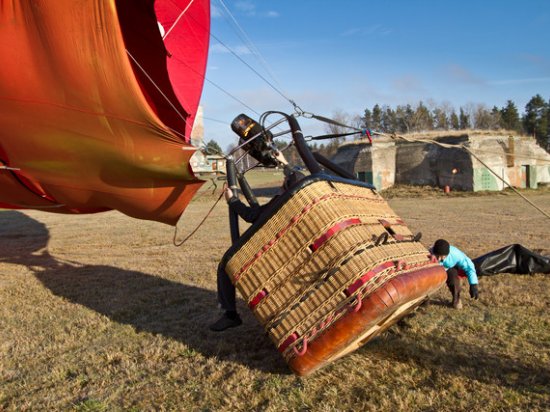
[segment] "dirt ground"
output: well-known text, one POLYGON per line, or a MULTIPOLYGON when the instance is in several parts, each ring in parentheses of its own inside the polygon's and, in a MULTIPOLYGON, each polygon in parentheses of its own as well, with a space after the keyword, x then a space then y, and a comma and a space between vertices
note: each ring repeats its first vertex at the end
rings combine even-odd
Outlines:
MULTIPOLYGON (((294 378, 256 321, 240 301, 245 325, 218 336, 207 330, 207 325, 217 318, 215 283, 216 265, 230 243, 226 205, 221 201, 203 226, 180 248, 171 244, 175 229, 159 223, 135 220, 115 212, 81 216, 56 215, 35 211, 0 211, 0 410, 275 410, 547 410, 550 406, 550 275, 502 275, 480 278, 480 301, 465 300, 465 310, 457 312, 447 307, 447 293, 443 289, 417 314, 359 350, 306 379, 294 378)), ((428 246, 437 238, 444 237, 473 257, 516 242, 542 254, 550 256, 550 221, 514 193, 483 196, 437 196, 397 197, 388 201, 414 232, 423 232, 422 242, 428 246)), ((205 195, 191 203, 178 225, 177 239, 182 239, 204 217, 217 196, 205 195)), ((550 192, 527 194, 532 201, 550 212, 550 192)))

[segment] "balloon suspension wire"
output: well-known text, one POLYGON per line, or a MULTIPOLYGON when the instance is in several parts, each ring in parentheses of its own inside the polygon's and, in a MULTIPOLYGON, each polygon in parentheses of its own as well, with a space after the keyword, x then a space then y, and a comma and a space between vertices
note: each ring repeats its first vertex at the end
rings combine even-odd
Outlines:
POLYGON ((224 10, 230 21, 236 29, 235 31, 239 37, 264 68, 271 78, 277 85, 282 90, 281 82, 279 81, 269 65, 262 55, 259 49, 255 45, 246 32, 236 19, 227 6, 223 0, 217 0, 222 6, 224 10))
POLYGON ((191 0, 185 8, 179 15, 172 25, 169 29, 162 37, 163 41, 167 37, 179 22, 182 17, 184 16, 187 11, 191 6, 193 4, 194 0, 191 0))
MULTIPOLYGON (((153 79, 128 50, 125 51, 131 59, 153 85, 167 102, 170 106, 175 112, 183 121, 186 126, 188 125, 185 116, 178 110, 170 99, 166 95, 153 79)), ((174 130, 171 127, 170 130, 174 130)), ((181 137, 181 133, 177 133, 180 135, 181 137)))
MULTIPOLYGON (((215 40, 231 54, 262 80, 278 94, 284 99, 292 104, 296 108, 300 109, 295 102, 291 99, 281 90, 271 82, 257 70, 253 67, 222 41, 215 35, 210 31, 209 36, 215 40)), ((200 27, 206 30, 206 27, 205 27, 191 15, 187 16, 194 21, 200 27)), ((256 55, 254 51, 248 46, 252 54, 256 55)), ((240 31, 244 32, 244 28, 243 30, 241 26, 240 31)), ((226 10, 228 11, 227 7, 223 5, 226 10)), ((232 17, 233 21, 236 18, 232 17)), ((256 48, 253 45, 252 48, 256 48)))
MULTIPOLYGON (((444 148, 452 148, 461 149, 467 152, 489 170, 493 175, 530 205, 550 220, 550 214, 545 211, 530 200, 504 179, 489 166, 484 162, 468 147, 464 144, 455 145, 442 143, 433 139, 416 139, 395 134, 387 134, 385 133, 372 131, 368 129, 362 129, 344 124, 335 120, 309 113, 302 112, 294 114, 296 117, 302 115, 307 118, 312 118, 327 123, 356 130, 355 134, 366 135, 369 139, 369 140, 372 145, 372 140, 371 135, 385 136, 395 140, 396 139, 400 139, 409 142, 418 142, 434 144, 444 148)), ((263 124, 269 115, 279 113, 277 112, 272 111, 263 113, 260 119, 260 123, 263 128, 263 124)), ((330 137, 339 137, 337 134, 330 137)), ((253 136, 250 140, 255 138, 258 136, 253 136)))
POLYGON ((242 63, 246 66, 261 79, 277 93, 283 98, 289 102, 294 106, 296 106, 295 102, 284 94, 281 90, 274 85, 248 63, 229 47, 217 37, 214 34, 210 33, 210 36, 216 40, 220 44, 225 48, 236 58, 242 63))
MULTIPOLYGON (((298 105, 281 90, 281 87, 276 86, 255 69, 228 46, 210 31, 209 35, 215 40, 231 54, 262 80, 283 98, 292 104, 297 113, 304 113, 298 105)), ((261 63, 272 78, 275 83, 279 84, 275 76, 265 60, 261 55, 258 49, 252 42, 249 37, 222 0, 219 1, 226 13, 230 18, 241 34, 237 33, 250 51, 261 63)), ((259 116, 260 114, 254 109, 232 94, 206 77, 204 73, 200 73, 183 61, 175 56, 171 56, 202 77, 204 81, 208 82, 228 96, 254 113, 259 116)), ((186 8, 180 14, 174 23, 167 32, 163 36, 164 40, 168 35, 180 21, 193 1, 192 0, 186 8)), ((132 58, 149 79, 162 94, 178 114, 181 115, 152 79, 130 54, 132 58)), ((207 29, 190 14, 187 17, 194 21, 200 27, 205 30, 207 29)), ((220 122, 220 120, 206 118, 204 119, 220 122)))
MULTIPOLYGON (((202 77, 203 80, 209 83, 222 92, 235 101, 253 112, 259 117, 260 113, 226 90, 217 84, 210 80, 203 74, 198 71, 187 63, 176 56, 171 57, 184 65, 196 74, 202 77)), ((230 122, 218 120, 212 119, 208 119, 227 124, 230 122)))

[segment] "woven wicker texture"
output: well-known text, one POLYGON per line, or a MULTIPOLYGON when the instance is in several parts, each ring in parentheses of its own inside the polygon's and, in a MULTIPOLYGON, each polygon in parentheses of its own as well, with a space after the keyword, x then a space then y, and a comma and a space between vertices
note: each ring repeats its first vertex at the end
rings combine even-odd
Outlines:
POLYGON ((226 265, 226 271, 278 348, 292 336, 298 337, 283 351, 286 358, 293 356, 292 348, 299 346, 302 338, 307 335, 310 341, 325 328, 345 314, 345 309, 393 277, 417 267, 431 264, 425 247, 414 240, 411 232, 383 199, 371 189, 351 184, 317 181, 303 188, 291 197, 231 258, 226 265), (361 279, 360 285, 349 289, 361 279))

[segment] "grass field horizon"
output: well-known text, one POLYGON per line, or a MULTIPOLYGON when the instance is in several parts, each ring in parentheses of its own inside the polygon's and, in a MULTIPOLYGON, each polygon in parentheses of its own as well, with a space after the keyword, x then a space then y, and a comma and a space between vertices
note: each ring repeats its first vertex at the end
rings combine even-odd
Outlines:
MULTIPOLYGON (((548 275, 496 275, 480 278, 480 300, 474 301, 465 296, 463 311, 450 310, 448 292, 442 288, 411 316, 360 349, 305 379, 291 375, 283 360, 241 299, 238 303, 244 322, 242 326, 219 335, 208 330, 208 325, 217 318, 215 277, 217 264, 230 243, 226 205, 222 200, 202 227, 179 249, 172 244, 173 228, 163 224, 133 219, 114 211, 93 215, 62 215, 31 211, 0 210, 0 410, 13 411, 55 410, 102 411, 198 410, 203 411, 295 411, 401 410, 444 411, 471 410, 548 410, 550 406, 550 298, 548 275)), ((414 232, 423 232, 422 243, 428 246, 437 238, 444 237, 473 257, 515 242, 544 255, 550 255, 550 222, 516 195, 507 193, 446 195, 438 191, 414 188, 396 188, 385 193, 390 204, 414 232)), ((220 192, 222 181, 214 195, 208 181, 178 223, 178 239, 184 238, 207 213, 220 192)), ((534 203, 548 209, 550 190, 525 192, 534 203)), ((254 183, 269 192, 270 183, 280 175, 259 176, 254 183)))

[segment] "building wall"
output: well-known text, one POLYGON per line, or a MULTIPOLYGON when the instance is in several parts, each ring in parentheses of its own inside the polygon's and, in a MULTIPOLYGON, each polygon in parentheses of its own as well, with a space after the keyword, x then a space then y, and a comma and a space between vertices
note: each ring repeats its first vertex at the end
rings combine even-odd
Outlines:
POLYGON ((550 165, 539 165, 541 166, 537 166, 537 174, 538 182, 539 184, 543 184, 550 185, 550 165))
POLYGON ((220 172, 225 173, 226 167, 226 162, 224 158, 220 156, 214 155, 205 155, 202 151, 198 150, 193 154, 190 160, 190 164, 192 168, 195 173, 205 173, 220 172))
POLYGON ((515 149, 514 141, 509 142, 507 136, 493 136, 489 137, 480 135, 479 136, 473 135, 470 140, 470 145, 472 150, 481 160, 484 164, 475 158, 472 159, 474 176, 474 182, 473 191, 494 190, 502 190, 505 186, 503 182, 495 176, 495 172, 501 178, 508 181, 513 185, 516 179, 514 175, 515 171, 513 156, 515 149), (513 175, 511 182, 509 176, 513 175), (490 166, 488 169, 485 165, 490 166))
POLYGON ((426 185, 435 186, 437 182, 433 169, 434 156, 430 153, 431 144, 416 143, 399 144, 396 153, 396 175, 395 182, 398 184, 405 184, 426 185))
MULTIPOLYGON (((472 163, 469 154, 460 149, 446 148, 431 143, 415 142, 400 142, 397 147, 396 164, 396 183, 411 185, 425 185, 439 187, 449 186, 453 190, 473 190, 473 182, 472 163)), ((460 144, 467 141, 467 135, 438 139, 441 143, 454 144, 460 144)))
POLYGON ((339 147, 337 153, 330 159, 335 163, 349 172, 356 176, 358 180, 373 184, 379 190, 393 186, 395 182, 395 144, 390 141, 380 141, 373 146, 366 143, 352 143, 339 147))
POLYGON ((201 150, 197 150, 193 154, 190 159, 190 164, 193 170, 195 171, 199 169, 200 168, 204 168, 207 164, 206 156, 205 155, 201 150))
POLYGON ((501 190, 507 186, 502 180, 517 188, 537 188, 540 183, 550 183, 549 165, 550 155, 536 143, 534 139, 529 137, 504 135, 486 136, 473 134, 470 138, 472 151, 502 179, 497 178, 488 168, 476 159, 473 159, 474 175, 474 190, 501 190))
POLYGON ((472 159, 470 155, 462 149, 447 148, 431 145, 434 146, 431 150, 433 154, 431 158, 435 158, 434 162, 435 166, 436 186, 444 189, 447 185, 451 190, 472 191, 474 187, 474 174, 473 170, 472 159))
POLYGON ((199 106, 196 113, 192 131, 191 130, 190 143, 195 147, 199 147, 203 144, 204 136, 203 114, 203 110, 202 106, 199 106))
POLYGON ((336 154, 330 159, 333 162, 344 169, 348 172, 357 176, 356 170, 367 170, 371 171, 371 164, 357 164, 359 160, 360 163, 365 161, 362 159, 358 160, 360 154, 363 148, 368 147, 368 144, 347 144, 339 147, 336 154))
POLYGON ((481 161, 463 149, 442 147, 429 142, 379 141, 375 140, 373 146, 365 143, 351 143, 340 147, 332 160, 337 164, 364 181, 374 184, 377 189, 384 189, 394 184, 425 185, 443 188, 448 185, 451 190, 471 191, 490 190, 501 190, 506 186, 501 179, 516 187, 525 187, 536 188, 540 183, 550 184, 550 154, 536 144, 534 138, 503 135, 492 133, 473 133, 461 135, 437 138, 438 142, 456 145, 465 144, 481 161))
POLYGON ((379 190, 385 189, 394 185, 395 184, 396 170, 396 146, 394 142, 381 142, 374 146, 368 146, 371 152, 373 181, 372 184, 379 190))

